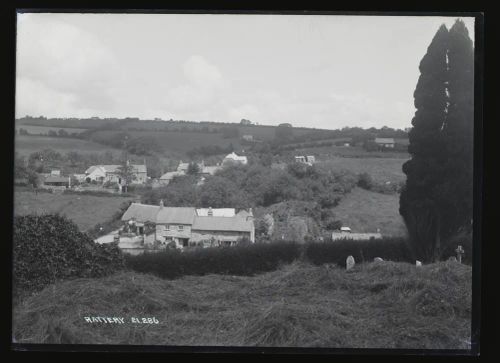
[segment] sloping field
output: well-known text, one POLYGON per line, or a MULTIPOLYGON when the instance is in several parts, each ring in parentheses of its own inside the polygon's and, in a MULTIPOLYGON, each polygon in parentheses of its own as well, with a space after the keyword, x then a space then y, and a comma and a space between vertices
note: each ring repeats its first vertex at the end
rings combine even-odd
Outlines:
POLYGON ((296 262, 277 271, 251 277, 212 275, 201 277, 186 277, 169 281, 149 275, 126 272, 99 279, 81 279, 55 284, 17 304, 14 309, 13 342, 25 343, 128 344, 224 346, 270 346, 360 348, 408 348, 469 349, 470 345, 471 267, 454 262, 448 262, 416 267, 410 264, 387 262, 358 265, 349 271, 330 265, 316 266, 296 262), (124 323, 85 322, 85 317, 110 317, 122 318, 124 323), (158 323, 146 324, 132 323, 132 318, 155 318, 158 323))
POLYGON ((353 232, 376 232, 378 228, 384 236, 404 236, 407 232, 402 218, 399 213, 399 194, 383 194, 369 191, 359 188, 354 188, 351 192, 345 195, 340 202, 338 206, 333 209, 337 218, 342 221, 343 225, 351 228, 353 232))
POLYGON ((74 221, 78 226, 80 230, 84 231, 95 226, 98 223, 102 223, 110 219, 120 208, 122 204, 132 200, 131 198, 116 196, 101 196, 82 195, 42 193, 35 194, 34 192, 24 191, 16 191, 14 195, 14 215, 54 213, 59 213, 74 221))
POLYGON ((26 156, 31 153, 49 148, 61 153, 66 153, 71 151, 75 151, 81 153, 90 153, 110 151, 120 156, 121 150, 108 146, 96 143, 86 140, 72 138, 52 137, 36 135, 17 135, 15 139, 15 151, 22 155, 26 156))
POLYGON ((364 157, 360 158, 340 157, 333 157, 326 161, 317 164, 321 166, 333 170, 347 170, 356 173, 369 173, 377 183, 384 183, 388 181, 392 183, 398 183, 406 180, 406 176, 402 170, 402 165, 409 159, 401 158, 376 158, 364 157))

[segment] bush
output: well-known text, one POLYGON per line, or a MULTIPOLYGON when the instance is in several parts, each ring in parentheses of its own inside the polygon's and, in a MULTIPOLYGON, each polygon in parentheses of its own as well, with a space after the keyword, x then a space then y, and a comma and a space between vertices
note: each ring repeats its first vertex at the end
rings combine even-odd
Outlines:
POLYGON ((385 238, 380 240, 350 240, 346 239, 327 242, 311 243, 306 245, 305 256, 310 262, 317 265, 327 263, 333 263, 341 266, 345 266, 347 256, 352 255, 356 262, 372 261, 376 257, 380 257, 386 260, 401 262, 408 262, 415 263, 411 255, 403 238, 385 238))
POLYGON ((364 172, 364 173, 359 174, 357 185, 362 188, 367 190, 371 190, 373 188, 374 184, 373 179, 368 173, 364 172))
POLYGON ((87 235, 79 231, 77 226, 72 222, 64 217, 57 215, 29 215, 14 217, 13 251, 14 261, 13 281, 15 293, 29 292, 41 289, 45 286, 59 280, 80 277, 99 277, 107 275, 121 269, 124 263, 121 251, 116 244, 101 245, 97 244, 87 235))
POLYGON ((229 247, 195 248, 181 252, 177 250, 166 250, 161 252, 145 253, 135 256, 125 256, 126 266, 131 269, 143 273, 151 273, 163 278, 173 279, 186 275, 224 274, 237 275, 253 275, 257 273, 275 270, 282 264, 289 263, 299 258, 301 250, 299 244, 292 242, 277 242, 266 244, 245 244, 229 247))

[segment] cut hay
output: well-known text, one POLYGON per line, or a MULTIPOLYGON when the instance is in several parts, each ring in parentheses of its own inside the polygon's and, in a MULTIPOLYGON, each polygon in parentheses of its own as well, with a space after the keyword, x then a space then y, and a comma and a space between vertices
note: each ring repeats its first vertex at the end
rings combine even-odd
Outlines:
POLYGON ((55 284, 21 302, 14 310, 13 340, 22 343, 126 344, 171 345, 287 347, 470 349, 471 268, 453 261, 416 267, 410 264, 390 262, 359 264, 349 271, 334 265, 314 266, 301 262, 283 266, 280 270, 251 277, 223 275, 189 276, 174 280, 166 280, 150 275, 126 272, 99 279, 79 279, 55 284), (126 324, 85 323, 85 316, 124 317, 126 324), (131 317, 158 319, 158 324, 130 324, 131 317))

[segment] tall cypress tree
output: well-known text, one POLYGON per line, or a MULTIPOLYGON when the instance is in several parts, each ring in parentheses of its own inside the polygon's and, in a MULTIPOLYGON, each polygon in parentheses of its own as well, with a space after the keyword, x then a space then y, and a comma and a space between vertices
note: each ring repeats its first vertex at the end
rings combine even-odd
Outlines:
POLYGON ((408 229, 411 245, 416 257, 425 261, 435 261, 439 259, 442 246, 442 241, 446 242, 462 231, 469 232, 471 228, 473 195, 473 159, 474 67, 473 46, 464 22, 458 19, 448 33, 444 24, 437 32, 420 64, 421 74, 414 94, 416 111, 415 116, 412 121, 413 128, 409 135, 410 140, 409 151, 413 158, 403 165, 403 170, 407 176, 407 181, 400 198, 400 213, 403 217, 408 229))
POLYGON ((439 189, 443 214, 443 223, 441 235, 444 240, 462 231, 469 231, 471 226, 473 207, 473 141, 474 109, 474 58, 473 45, 463 21, 457 20, 450 30, 448 44, 448 81, 449 101, 448 112, 443 133, 443 137, 445 141, 447 160, 443 167, 443 171, 447 177, 439 189))
POLYGON ((434 261, 439 258, 440 242, 441 216, 435 189, 442 178, 442 165, 444 161, 445 144, 442 138, 442 130, 446 121, 447 97, 446 83, 447 79, 447 53, 448 31, 444 23, 436 33, 421 62, 419 68, 421 73, 414 94, 414 102, 416 110, 412 123, 413 127, 408 135, 410 143, 408 150, 412 158, 403 165, 403 171, 407 176, 407 180, 400 197, 400 212, 408 229, 410 245, 416 258, 426 261, 434 261))

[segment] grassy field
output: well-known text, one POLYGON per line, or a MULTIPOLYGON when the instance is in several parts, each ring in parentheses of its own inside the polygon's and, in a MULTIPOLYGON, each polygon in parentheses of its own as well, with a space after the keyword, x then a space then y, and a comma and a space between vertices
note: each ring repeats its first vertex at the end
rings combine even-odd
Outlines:
POLYGON ((350 158, 366 158, 371 159, 380 158, 407 159, 409 158, 409 154, 405 152, 393 151, 366 151, 360 146, 347 147, 341 146, 318 146, 314 147, 302 148, 295 150, 302 155, 316 155, 316 158, 320 160, 327 160, 331 158, 341 157, 350 158))
POLYGON ((471 289, 471 267, 453 262, 446 262, 416 267, 411 264, 388 262, 360 264, 348 271, 333 265, 314 266, 300 262, 289 264, 276 271, 250 277, 214 275, 184 277, 176 280, 164 280, 150 275, 126 272, 99 279, 78 279, 49 286, 41 292, 15 304, 13 314, 13 342, 25 343, 114 344, 287 347, 377 348, 470 349, 471 289), (122 317, 125 324, 87 323, 84 317, 122 317), (132 323, 132 318, 156 318, 159 323, 145 324, 132 323))
POLYGON ((15 151, 22 155, 26 156, 34 152, 40 151, 49 148, 61 153, 66 153, 71 151, 75 151, 81 153, 92 153, 110 151, 117 155, 121 155, 121 150, 104 145, 85 140, 72 138, 53 137, 34 135, 17 135, 15 139, 15 151))
POLYGON ((369 191, 359 188, 355 188, 350 193, 346 194, 337 207, 336 206, 333 210, 337 218, 342 221, 344 226, 349 226, 353 232, 376 232, 378 228, 384 236, 402 236, 406 235, 406 228, 402 219, 399 213, 399 194, 382 194, 369 191))
POLYGON ((116 212, 117 212, 122 204, 131 200, 129 197, 111 196, 71 195, 51 193, 36 193, 28 191, 15 191, 14 198, 14 214, 17 215, 52 213, 59 213, 74 221, 82 231, 88 230, 97 224, 107 221, 116 212))
POLYGON ((364 157, 360 158, 338 157, 332 157, 327 160, 320 162, 317 164, 323 167, 334 170, 347 170, 354 173, 361 173, 365 172, 371 175, 374 180, 378 183, 384 183, 388 181, 392 183, 397 183, 406 180, 406 176, 402 170, 402 165, 409 159, 399 158, 384 158, 364 157))

